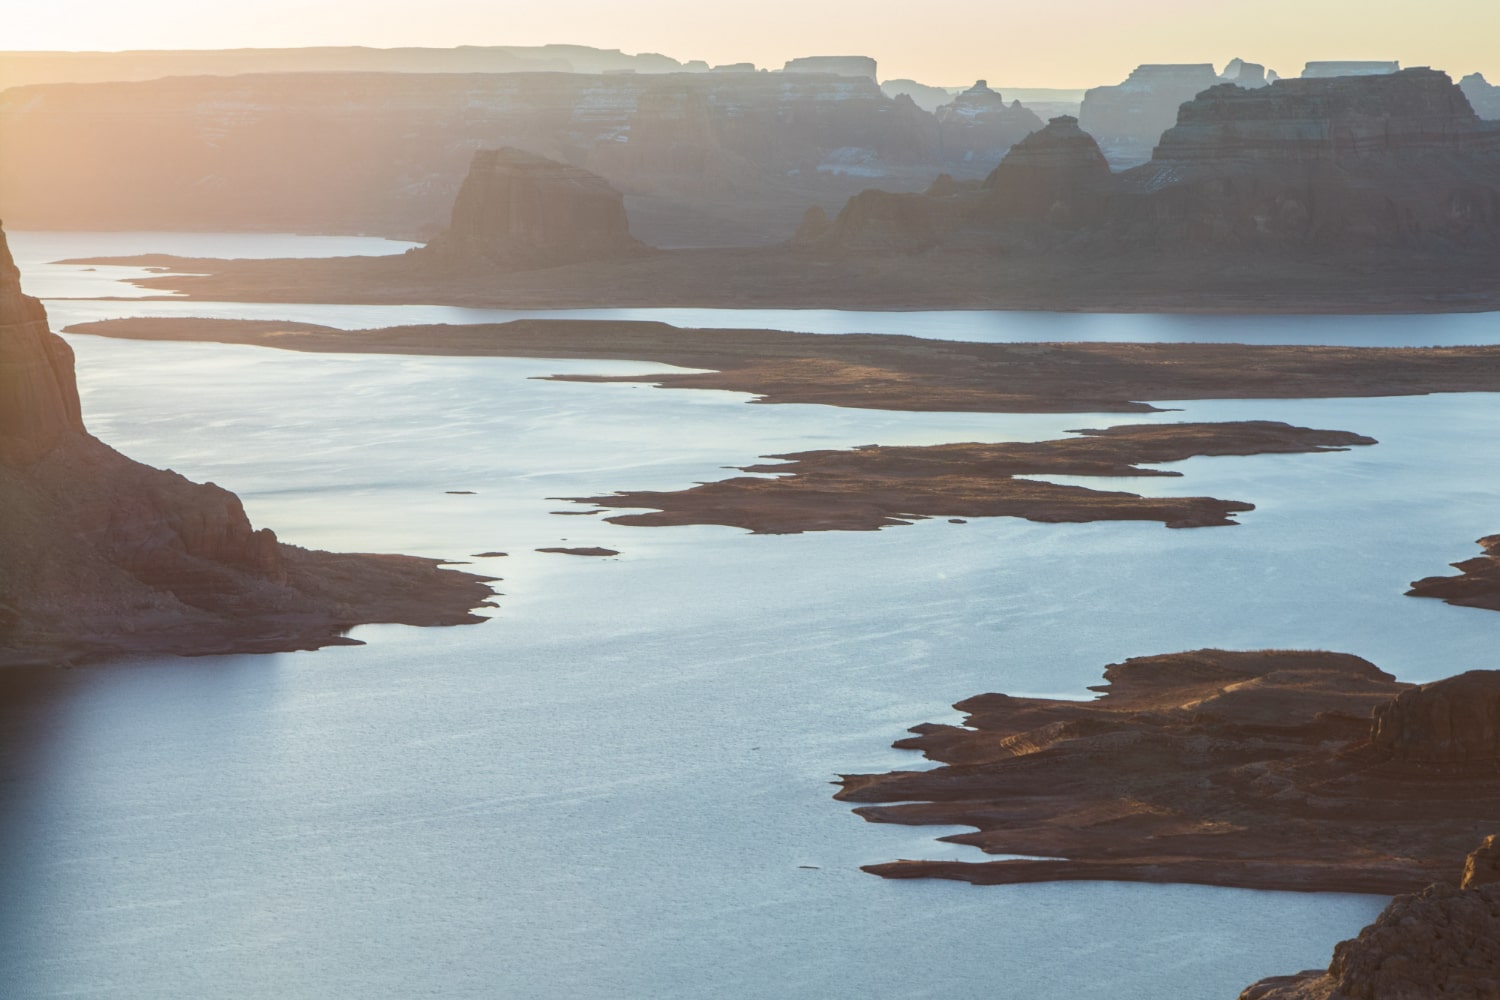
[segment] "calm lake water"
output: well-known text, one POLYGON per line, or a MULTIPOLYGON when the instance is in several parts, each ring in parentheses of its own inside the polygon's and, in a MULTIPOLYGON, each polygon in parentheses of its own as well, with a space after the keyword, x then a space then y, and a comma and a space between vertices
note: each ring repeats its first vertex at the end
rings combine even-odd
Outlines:
MULTIPOLYGON (((1500 411, 1489 394, 1336 401, 1191 402, 1149 420, 1268 418, 1372 434, 1381 444, 1338 454, 1188 460, 1183 478, 1107 482, 1107 487, 1253 501, 1238 527, 1174 531, 1142 524, 1040 525, 1010 519, 936 520, 874 532, 759 537, 723 527, 635 528, 551 513, 579 506, 548 498, 689 486, 761 455, 815 447, 1043 438, 1143 417, 888 413, 813 406, 745 406, 745 395, 535 380, 546 373, 650 371, 640 363, 309 355, 223 345, 142 343, 73 336, 86 417, 94 433, 133 457, 238 491, 254 521, 301 545, 470 559, 498 577, 502 596, 486 624, 448 629, 359 628, 368 645, 286 655, 141 660, 80 669, 0 674, 0 994, 7 997, 736 998, 1231 998, 1255 978, 1319 965, 1383 906, 1383 898, 1100 883, 988 888, 874 879, 857 866, 890 858, 979 856, 933 839, 947 830, 868 825, 829 797, 837 773, 926 765, 888 745, 916 722, 956 720, 949 703, 985 690, 1084 697, 1106 663, 1137 655, 1208 646, 1332 648, 1360 654, 1411 681, 1492 665, 1499 615, 1400 596, 1407 582, 1474 554, 1473 539, 1499 530, 1500 411), (618 559, 588 559, 533 552, 553 544, 618 548, 618 559)), ((1382 318, 1408 342, 1461 342, 1491 316, 1382 318)), ((20 263, 88 254, 87 237, 12 235, 20 263)), ((91 309, 156 311, 164 303, 49 303, 55 324, 91 309)), ((352 326, 383 324, 401 311, 320 306, 352 326)), ((1355 320, 1321 318, 1296 327, 1330 339, 1355 320)), ((1286 321, 1237 319, 1261 339, 1276 340, 1286 321)), ((1187 319, 1129 317, 1165 339, 1187 319)), ((221 253, 240 256, 240 237, 221 237, 221 253)))

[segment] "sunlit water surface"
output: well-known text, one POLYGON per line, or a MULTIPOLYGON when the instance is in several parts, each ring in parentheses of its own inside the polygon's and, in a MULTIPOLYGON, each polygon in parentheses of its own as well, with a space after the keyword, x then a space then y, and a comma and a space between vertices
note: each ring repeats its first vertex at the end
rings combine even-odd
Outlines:
MULTIPOLYGON (((690 486, 764 455, 809 448, 1040 438, 1125 420, 1118 415, 907 414, 807 406, 748 406, 743 395, 536 380, 545 373, 650 371, 640 363, 307 355, 209 344, 151 344, 72 336, 90 429, 130 456, 238 491, 254 520, 298 545, 439 555, 503 578, 492 621, 455 629, 359 628, 366 645, 287 655, 164 659, 1 676, 0 994, 7 997, 736 998, 1231 998, 1254 978, 1316 966, 1381 908, 1382 898, 1101 883, 988 888, 873 879, 857 866, 896 857, 979 857, 933 839, 944 830, 867 825, 829 797, 836 774, 926 765, 888 745, 915 722, 956 719, 948 703, 985 690, 1084 697, 1106 662, 1203 646, 1332 648, 1357 653, 1410 681, 1491 665, 1498 615, 1400 596, 1407 582, 1474 553, 1473 539, 1499 529, 1500 418, 1491 395, 1331 401, 1192 402, 1148 420, 1267 418, 1373 434, 1381 444, 1337 454, 1188 460, 1184 478, 1111 481, 1105 487, 1253 501, 1238 527, 1175 531, 1144 524, 1039 525, 1011 519, 935 520, 875 532, 756 537, 727 527, 631 528, 552 511, 590 509, 551 498, 690 486), (533 552, 543 545, 614 547, 619 558, 593 559, 533 552)), ((1489 317, 1403 317, 1410 342, 1457 342, 1489 317)), ((402 310, 355 307, 339 325, 381 325, 402 310)), ((1193 340, 1196 320, 1130 317, 1134 329, 1160 322, 1193 340)), ((1237 320, 1272 341, 1284 320, 1237 320)), ((13 241, 25 270, 36 258, 23 235, 13 241)), ((87 303, 50 303, 58 318, 87 303)))

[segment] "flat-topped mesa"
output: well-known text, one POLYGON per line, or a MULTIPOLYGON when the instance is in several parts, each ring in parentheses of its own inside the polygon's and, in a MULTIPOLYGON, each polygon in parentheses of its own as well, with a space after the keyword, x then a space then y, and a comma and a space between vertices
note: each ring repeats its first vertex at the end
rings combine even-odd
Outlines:
POLYGON ((1376 709, 1372 720, 1371 743, 1389 752, 1394 759, 1411 763, 1457 765, 1500 771, 1500 670, 1476 670, 1402 692, 1393 701, 1376 709))
POLYGON ((851 56, 812 56, 795 58, 784 63, 782 73, 821 74, 862 77, 877 81, 877 63, 875 59, 865 56, 855 55, 851 56))
POLYGON ((1046 127, 1016 144, 983 183, 989 206, 999 217, 1010 220, 1072 224, 1095 220, 1100 214, 1113 181, 1110 168, 1094 138, 1080 128, 1077 118, 1062 116, 1051 119, 1046 127))
POLYGON ((18 466, 31 463, 51 449, 65 435, 84 432, 73 366, 73 354, 67 343, 49 332, 45 310, 36 298, 23 294, 18 269, 0 232, 0 465, 18 466))
POLYGON ((1364 76, 1393 74, 1402 70, 1399 61, 1311 61, 1306 63, 1301 75, 1302 79, 1321 79, 1350 76, 1364 76))
POLYGON ((422 251, 424 256, 459 262, 485 262, 513 267, 546 267, 587 260, 614 258, 636 254, 645 247, 631 236, 622 195, 602 178, 586 170, 513 148, 477 151, 453 206, 450 228, 422 251))

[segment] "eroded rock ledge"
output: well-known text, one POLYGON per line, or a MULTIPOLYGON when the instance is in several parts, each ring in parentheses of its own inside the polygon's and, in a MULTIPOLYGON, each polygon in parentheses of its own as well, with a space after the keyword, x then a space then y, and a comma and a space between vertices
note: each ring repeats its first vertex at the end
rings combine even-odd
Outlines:
POLYGON ((1141 467, 1199 456, 1331 451, 1375 443, 1374 439, 1344 431, 1314 430, 1271 421, 1118 426, 1104 430, 1081 430, 1078 437, 1044 442, 893 447, 869 446, 848 451, 814 451, 774 456, 787 464, 746 466, 742 472, 779 474, 776 478, 738 477, 674 492, 637 491, 569 500, 616 508, 656 508, 656 512, 615 515, 605 520, 632 525, 718 524, 746 528, 756 533, 790 533, 819 530, 871 530, 929 517, 1013 516, 1041 522, 1083 522, 1103 520, 1153 520, 1175 528, 1234 524, 1231 515, 1254 509, 1250 503, 1204 497, 1152 498, 1021 478, 1050 475, 1117 477, 1181 475, 1177 472, 1141 467))
POLYGON ((1058 859, 979 862, 906 860, 869 866, 864 870, 889 878, 937 877, 987 884, 1086 879, 1197 883, 1262 889, 1407 893, 1453 878, 1453 861, 1490 831, 1500 813, 1500 763, 1491 752, 1500 724, 1500 671, 1476 671, 1419 687, 1402 683, 1357 656, 1328 652, 1201 650, 1127 660, 1107 667, 1100 698, 1089 703, 983 694, 955 706, 968 715, 964 727, 924 724, 895 746, 917 750, 944 765, 932 771, 844 776, 838 799, 868 804, 855 811, 874 822, 973 826, 977 831, 943 838, 992 852, 1058 859))
POLYGON ((269 529, 254 530, 235 494, 130 460, 87 433, 80 414, 71 349, 48 329, 42 304, 21 292, 19 275, 0 231, 0 665, 64 663, 122 653, 192 654, 292 650, 353 641, 344 634, 357 624, 380 622, 428 625, 480 622, 472 611, 493 596, 483 577, 441 569, 435 560, 393 555, 341 554, 311 551, 280 543, 269 529))

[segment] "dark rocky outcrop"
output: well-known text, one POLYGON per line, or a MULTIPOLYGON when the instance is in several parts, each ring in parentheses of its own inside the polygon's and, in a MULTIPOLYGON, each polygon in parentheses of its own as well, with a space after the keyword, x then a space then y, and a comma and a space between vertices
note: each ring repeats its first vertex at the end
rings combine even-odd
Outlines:
POLYGON ((1493 830, 1500 807, 1500 764, 1486 753, 1495 732, 1494 706, 1500 703, 1500 671, 1476 671, 1419 688, 1399 682, 1358 657, 1326 652, 1203 650, 1133 659, 1109 666, 1093 703, 983 694, 955 706, 967 716, 962 726, 923 724, 896 746, 920 751, 942 765, 933 770, 845 776, 839 799, 867 804, 856 811, 874 822, 973 826, 977 830, 943 838, 999 854, 1039 856, 1054 860, 896 861, 865 869, 889 878, 937 877, 987 884, 1086 879, 1180 882, 1304 891, 1413 892, 1435 881, 1454 884, 1453 860, 1493 830), (1491 707, 1488 715, 1458 706, 1465 699, 1491 707))
POLYGON ((1463 78, 1459 85, 1475 111, 1481 118, 1489 120, 1500 120, 1500 85, 1490 84, 1481 73, 1473 73, 1463 78))
POLYGON ((344 642, 347 629, 361 623, 453 624, 482 621, 470 612, 492 595, 480 577, 439 569, 435 560, 379 555, 338 555, 281 544, 269 529, 253 529, 235 495, 212 484, 202 484, 129 460, 87 433, 80 415, 71 350, 50 331, 40 302, 23 294, 16 269, 0 232, 0 544, 0 664, 56 663, 123 652, 190 653, 299 649, 344 642))
POLYGON ((1113 163, 1124 166, 1146 160, 1152 146, 1163 131, 1175 124, 1179 105, 1220 81, 1212 64, 1198 64, 1149 64, 1138 66, 1122 84, 1092 88, 1086 92, 1079 115, 1081 127, 1101 143, 1113 163))
MULTIPOLYGON (((1337 944, 1328 971, 1312 971, 1262 980, 1243 991, 1239 1000, 1426 1000, 1437 997, 1459 1000, 1489 1000, 1500 995, 1500 882, 1469 880, 1467 874, 1462 888, 1438 882, 1415 894, 1398 896, 1357 938, 1337 944)), ((1466 872, 1493 861, 1494 836, 1469 857, 1466 872)))
POLYGON ((449 228, 419 253, 421 257, 453 263, 483 263, 510 267, 540 267, 633 255, 647 249, 630 235, 623 196, 600 177, 585 170, 516 149, 477 151, 454 204, 449 228))

